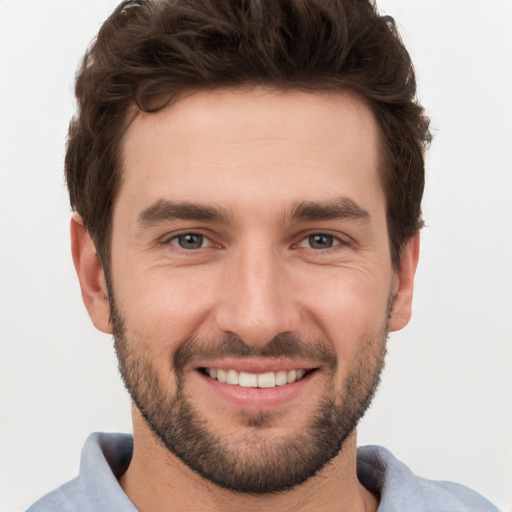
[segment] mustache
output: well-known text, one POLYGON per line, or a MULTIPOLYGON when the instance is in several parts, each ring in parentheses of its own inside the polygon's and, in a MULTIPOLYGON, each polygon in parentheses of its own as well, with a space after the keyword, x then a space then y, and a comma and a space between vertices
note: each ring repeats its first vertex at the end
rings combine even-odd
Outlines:
POLYGON ((197 338, 190 338, 186 340, 178 347, 173 356, 173 365, 177 373, 182 373, 185 367, 191 365, 195 362, 206 359, 220 359, 229 357, 238 358, 270 358, 277 359, 281 358, 294 359, 306 359, 314 362, 318 362, 318 366, 326 366, 333 371, 337 364, 337 358, 334 349, 323 340, 313 339, 306 339, 294 333, 280 333, 263 346, 255 346, 249 345, 236 335, 227 334, 216 340, 197 338))

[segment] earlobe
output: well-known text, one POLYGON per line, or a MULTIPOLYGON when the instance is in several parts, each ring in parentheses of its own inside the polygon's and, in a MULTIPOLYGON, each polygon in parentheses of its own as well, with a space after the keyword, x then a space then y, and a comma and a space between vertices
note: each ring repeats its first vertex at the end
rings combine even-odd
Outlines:
POLYGON ((411 317, 412 309, 412 303, 414 284, 414 279, 419 257, 419 243, 420 237, 418 232, 416 235, 409 240, 407 242, 403 249, 401 257, 400 269, 396 272, 393 289, 394 298, 393 307, 390 315, 389 326, 389 331, 396 331, 401 329, 407 325, 411 317))
POLYGON ((96 328, 106 333, 111 333, 110 316, 110 311, 105 276, 99 255, 96 251, 89 234, 80 216, 76 214, 72 217, 70 226, 71 236, 71 243, 73 260, 81 288, 82 297, 90 317, 96 328))

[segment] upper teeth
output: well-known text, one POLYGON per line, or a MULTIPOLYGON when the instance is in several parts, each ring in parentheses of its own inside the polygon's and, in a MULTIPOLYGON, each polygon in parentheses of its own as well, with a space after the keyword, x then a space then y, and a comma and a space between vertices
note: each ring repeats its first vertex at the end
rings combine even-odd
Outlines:
POLYGON ((207 368, 206 371, 209 376, 223 383, 245 387, 250 387, 269 388, 281 385, 293 383, 300 379, 305 375, 306 371, 302 369, 295 370, 283 370, 275 372, 269 372, 257 374, 243 372, 239 372, 233 369, 226 370, 222 369, 207 368))

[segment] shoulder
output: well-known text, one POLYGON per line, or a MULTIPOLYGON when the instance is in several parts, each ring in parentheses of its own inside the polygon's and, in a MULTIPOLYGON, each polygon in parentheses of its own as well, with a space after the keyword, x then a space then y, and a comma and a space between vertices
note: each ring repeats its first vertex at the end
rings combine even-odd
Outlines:
POLYGON ((44 496, 32 505, 26 512, 75 512, 78 510, 76 506, 77 500, 83 501, 83 496, 81 500, 79 497, 81 493, 79 479, 75 478, 57 489, 44 496))
POLYGON ((129 512, 135 511, 134 507, 119 485, 117 479, 127 468, 131 459, 133 443, 132 437, 124 434, 111 434, 95 433, 88 438, 82 451, 79 476, 46 495, 31 506, 26 512, 97 512, 101 510, 129 512))
POLYGON ((366 446, 358 449, 357 461, 358 477, 362 484, 371 491, 380 494, 381 499, 378 512, 389 512, 399 510, 405 510, 413 512, 499 512, 495 506, 478 493, 462 485, 451 482, 430 480, 417 476, 404 464, 397 459, 385 448, 377 446, 366 446))

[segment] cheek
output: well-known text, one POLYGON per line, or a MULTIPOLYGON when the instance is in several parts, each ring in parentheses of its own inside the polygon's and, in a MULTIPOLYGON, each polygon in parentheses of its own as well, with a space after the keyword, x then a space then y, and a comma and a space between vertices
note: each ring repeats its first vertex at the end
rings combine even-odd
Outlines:
POLYGON ((129 280, 119 281, 124 283, 123 288, 116 292, 116 298, 128 329, 132 333, 134 338, 147 345, 151 345, 151 351, 157 354, 161 352, 168 355, 170 347, 174 350, 176 346, 188 338, 199 335, 207 312, 211 307, 214 286, 208 284, 211 280, 203 279, 200 272, 182 274, 162 269, 158 271, 134 274, 144 277, 129 280))
POLYGON ((354 353, 358 351, 362 344, 372 340, 380 340, 383 328, 386 324, 387 309, 390 281, 359 271, 351 271, 344 269, 337 269, 331 275, 329 279, 318 280, 309 282, 304 288, 304 303, 309 304, 309 312, 315 325, 321 329, 320 335, 331 342, 336 350, 340 363, 350 360, 354 353))

